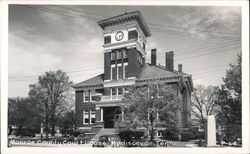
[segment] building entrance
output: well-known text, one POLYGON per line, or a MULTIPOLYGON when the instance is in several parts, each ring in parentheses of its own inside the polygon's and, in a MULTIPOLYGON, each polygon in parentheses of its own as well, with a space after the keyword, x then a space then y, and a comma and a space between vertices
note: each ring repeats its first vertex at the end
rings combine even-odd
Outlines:
POLYGON ((115 128, 118 121, 120 120, 121 116, 121 108, 119 107, 104 107, 103 110, 103 116, 104 124, 104 128, 115 128))

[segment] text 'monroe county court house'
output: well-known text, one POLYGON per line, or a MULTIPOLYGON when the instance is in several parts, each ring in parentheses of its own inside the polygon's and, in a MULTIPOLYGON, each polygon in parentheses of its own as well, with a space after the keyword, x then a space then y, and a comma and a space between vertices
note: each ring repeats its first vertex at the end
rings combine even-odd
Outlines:
POLYGON ((124 112, 122 108, 124 104, 122 101, 123 95, 129 86, 133 86, 137 84, 148 84, 153 81, 160 81, 171 85, 177 93, 180 99, 181 107, 179 110, 179 127, 186 127, 190 125, 191 111, 191 93, 193 90, 193 84, 191 75, 182 72, 182 65, 178 65, 178 71, 174 70, 174 54, 172 51, 166 52, 165 57, 166 66, 157 65, 156 56, 156 49, 151 49, 151 64, 145 62, 147 52, 146 49, 146 38, 151 36, 151 33, 140 11, 136 11, 105 19, 97 23, 102 28, 104 36, 104 43, 103 47, 104 53, 104 73, 74 85, 76 95, 75 104, 75 108, 77 120, 77 125, 79 130, 95 129, 93 127, 110 128, 114 128, 117 120, 123 116, 124 112))

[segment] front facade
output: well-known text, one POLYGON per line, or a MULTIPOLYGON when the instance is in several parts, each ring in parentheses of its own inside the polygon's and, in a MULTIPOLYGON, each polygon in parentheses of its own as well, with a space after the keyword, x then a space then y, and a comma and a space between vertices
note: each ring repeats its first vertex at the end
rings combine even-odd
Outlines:
POLYGON ((79 130, 83 129, 92 129, 96 127, 107 128, 114 128, 118 119, 123 119, 123 107, 124 103, 122 101, 124 94, 130 86, 144 84, 149 84, 155 81, 161 82, 161 84, 171 84, 178 96, 181 105, 179 111, 179 127, 187 127, 190 125, 191 109, 191 93, 193 90, 192 76, 182 72, 182 65, 178 65, 178 71, 174 71, 174 53, 171 51, 166 53, 166 66, 157 65, 157 49, 151 49, 151 64, 145 63, 147 51, 146 51, 147 37, 151 37, 151 33, 141 13, 137 11, 109 18, 98 22, 99 26, 102 28, 104 36, 104 43, 103 47, 104 55, 104 73, 87 80, 74 85, 76 95, 75 104, 77 123, 79 130))

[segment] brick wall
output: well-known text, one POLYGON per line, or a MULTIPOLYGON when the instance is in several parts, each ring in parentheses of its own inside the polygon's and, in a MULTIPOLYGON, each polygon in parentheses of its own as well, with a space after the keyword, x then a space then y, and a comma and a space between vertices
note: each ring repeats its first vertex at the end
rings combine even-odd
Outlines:
POLYGON ((187 127, 190 126, 191 122, 191 95, 187 88, 186 87, 183 93, 183 110, 182 114, 183 118, 182 117, 183 121, 183 127, 187 127))
POLYGON ((143 66, 144 65, 142 65, 138 62, 137 57, 138 51, 134 48, 130 48, 128 52, 128 77, 138 77, 139 74, 143 66))
POLYGON ((188 90, 187 92, 187 125, 191 125, 191 109, 192 111, 191 106, 191 94, 188 90))
POLYGON ((83 115, 83 112, 82 105, 81 105, 83 101, 83 91, 76 91, 75 98, 75 108, 76 116, 77 126, 81 126, 83 122, 83 117, 82 119, 83 115))
POLYGON ((110 52, 106 52, 105 54, 104 52, 104 80, 110 80, 111 74, 110 76, 111 70, 111 53, 110 52))
POLYGON ((75 100, 75 107, 76 117, 77 125, 78 127, 82 127, 83 125, 83 111, 86 110, 90 110, 95 109, 95 105, 90 102, 83 102, 83 91, 76 91, 75 100))

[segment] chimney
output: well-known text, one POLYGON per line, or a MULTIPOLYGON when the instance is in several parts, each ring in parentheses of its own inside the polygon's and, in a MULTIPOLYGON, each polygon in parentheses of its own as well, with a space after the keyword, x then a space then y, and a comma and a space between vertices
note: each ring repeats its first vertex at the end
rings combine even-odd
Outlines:
POLYGON ((169 71, 173 72, 174 68, 174 52, 172 51, 168 52, 166 52, 165 63, 166 61, 166 69, 169 71))
POLYGON ((182 64, 178 64, 178 72, 181 72, 182 74, 182 64))
POLYGON ((154 49, 151 49, 151 65, 156 65, 157 63, 157 58, 156 54, 157 52, 156 51, 158 50, 154 49))

